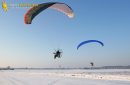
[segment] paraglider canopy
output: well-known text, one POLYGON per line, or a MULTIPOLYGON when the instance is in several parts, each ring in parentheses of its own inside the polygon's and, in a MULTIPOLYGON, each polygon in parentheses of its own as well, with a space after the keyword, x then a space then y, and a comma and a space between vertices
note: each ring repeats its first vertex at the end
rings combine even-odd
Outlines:
POLYGON ((36 6, 35 6, 28 10, 24 17, 24 20, 25 24, 31 24, 33 19, 40 13, 45 10, 45 9, 50 8, 54 9, 63 13, 69 17, 72 18, 74 15, 73 10, 70 8, 72 7, 70 7, 66 4, 65 3, 53 2, 49 2, 47 3, 39 4, 36 6))
POLYGON ((101 41, 95 40, 86 40, 88 41, 84 41, 80 43, 77 47, 77 51, 79 48, 79 47, 83 46, 82 45, 95 42, 100 44, 101 46, 105 46, 104 45, 101 41))

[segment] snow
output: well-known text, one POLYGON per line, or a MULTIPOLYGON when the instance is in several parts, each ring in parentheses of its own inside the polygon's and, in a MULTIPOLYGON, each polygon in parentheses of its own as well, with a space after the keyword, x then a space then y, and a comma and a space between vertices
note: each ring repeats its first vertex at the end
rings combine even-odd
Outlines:
POLYGON ((108 69, 97 70, 91 69, 93 70, 82 70, 78 69, 80 70, 0 70, 0 85, 130 85, 130 69, 112 69, 108 70, 108 69))

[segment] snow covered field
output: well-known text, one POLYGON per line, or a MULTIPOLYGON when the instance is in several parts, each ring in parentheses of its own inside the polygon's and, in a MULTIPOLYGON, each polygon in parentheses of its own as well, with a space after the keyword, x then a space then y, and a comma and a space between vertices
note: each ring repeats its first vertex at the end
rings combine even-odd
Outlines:
POLYGON ((0 85, 130 85, 130 69, 108 69, 96 70, 92 69, 94 70, 0 70, 0 85))

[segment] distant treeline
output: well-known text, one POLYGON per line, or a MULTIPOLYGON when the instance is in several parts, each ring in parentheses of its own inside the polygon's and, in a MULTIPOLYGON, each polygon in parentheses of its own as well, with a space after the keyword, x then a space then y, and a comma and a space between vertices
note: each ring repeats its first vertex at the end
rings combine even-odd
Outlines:
POLYGON ((110 66, 96 67, 91 67, 77 68, 62 68, 64 67, 60 68, 27 68, 29 67, 21 68, 12 68, 8 67, 4 68, 0 68, 0 70, 15 70, 13 69, 22 70, 66 70, 79 69, 130 69, 130 65, 128 66, 110 66))
POLYGON ((17 69, 22 69, 26 70, 24 69, 29 70, 66 70, 79 69, 130 69, 130 65, 128 66, 110 66, 96 67, 91 67, 77 68, 62 68, 64 67, 60 68, 26 68, 28 67, 24 68, 14 68, 17 69))
POLYGON ((0 70, 14 70, 14 68, 11 68, 9 65, 8 67, 2 68, 0 68, 0 70))
MULTIPOLYGON (((92 69, 130 69, 130 65, 128 66, 107 66, 99 67, 95 67, 91 68, 92 69)), ((86 69, 90 69, 90 68, 83 68, 86 69)))
POLYGON ((130 69, 130 65, 128 66, 105 66, 101 68, 105 69, 130 69))
POLYGON ((0 70, 14 70, 14 68, 0 68, 0 70))

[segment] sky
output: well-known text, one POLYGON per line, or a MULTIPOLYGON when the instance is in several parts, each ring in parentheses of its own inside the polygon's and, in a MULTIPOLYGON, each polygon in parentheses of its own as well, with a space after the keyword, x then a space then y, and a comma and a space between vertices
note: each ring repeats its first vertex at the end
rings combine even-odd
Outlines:
POLYGON ((4 67, 8 66, 15 67, 40 67, 44 68, 57 67, 61 66, 62 67, 90 67, 90 62, 94 62, 95 66, 120 65, 124 66, 126 65, 130 65, 130 8, 130 0, 5 0, 8 4, 23 3, 33 3, 39 4, 37 3, 54 2, 60 2, 68 4, 74 11, 74 18, 70 19, 62 13, 51 9, 48 9, 41 13, 33 20, 32 24, 28 25, 24 24, 24 15, 29 8, 9 8, 8 12, 4 12, 0 6, 0 67, 4 67), (104 47, 101 47, 98 43, 93 43, 87 44, 79 48, 79 50, 76 49, 79 43, 86 40, 98 40, 104 42, 104 47), (63 53, 62 58, 54 60, 53 56, 53 52, 58 49, 62 49, 63 53))

